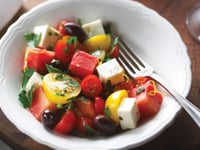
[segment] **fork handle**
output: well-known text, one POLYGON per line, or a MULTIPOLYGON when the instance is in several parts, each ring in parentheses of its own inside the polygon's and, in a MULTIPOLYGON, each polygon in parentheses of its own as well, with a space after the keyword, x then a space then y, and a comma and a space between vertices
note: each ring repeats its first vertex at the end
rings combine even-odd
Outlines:
POLYGON ((200 109, 193 104, 187 99, 180 95, 180 94, 170 87, 169 86, 161 77, 156 74, 153 73, 149 76, 152 78, 160 84, 165 90, 171 94, 184 109, 192 118, 194 121, 198 126, 200 129, 200 109))

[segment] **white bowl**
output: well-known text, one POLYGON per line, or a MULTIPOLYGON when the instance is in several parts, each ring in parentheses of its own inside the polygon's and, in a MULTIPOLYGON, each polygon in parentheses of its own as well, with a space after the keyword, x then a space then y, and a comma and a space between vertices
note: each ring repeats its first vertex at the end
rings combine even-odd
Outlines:
POLYGON ((21 85, 21 69, 23 58, 24 50, 26 46, 23 36, 24 32, 31 32, 34 26, 48 23, 55 26, 59 20, 67 18, 68 19, 73 20, 77 18, 81 18, 83 22, 89 22, 97 19, 101 19, 105 22, 111 22, 124 40, 131 45, 140 56, 149 63, 156 68, 158 74, 159 74, 180 93, 184 96, 188 94, 191 83, 191 75, 190 60, 187 53, 187 50, 180 36, 171 24, 154 11, 137 2, 126 0, 58 0, 56 1, 48 1, 38 6, 19 18, 19 20, 10 27, 5 35, 1 40, 0 45, 0 95, 1 99, 0 104, 2 110, 8 118, 12 122, 24 133, 28 135, 38 142, 49 146, 55 149, 83 149, 81 150, 97 149, 101 150, 106 149, 121 149, 137 147, 149 141, 160 134, 164 129, 170 125, 181 108, 171 96, 167 95, 165 97, 159 113, 149 121, 132 130, 107 138, 81 138, 68 136, 64 137, 53 134, 44 129, 41 123, 34 118, 29 111, 23 108, 18 101, 18 95, 21 85))

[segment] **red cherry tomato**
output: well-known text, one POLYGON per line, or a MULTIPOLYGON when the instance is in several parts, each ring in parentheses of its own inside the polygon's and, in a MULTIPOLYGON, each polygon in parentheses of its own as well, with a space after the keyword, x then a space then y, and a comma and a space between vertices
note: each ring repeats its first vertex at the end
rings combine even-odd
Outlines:
POLYGON ((57 124, 54 129, 55 132, 56 130, 56 132, 65 134, 69 133, 75 128, 77 120, 75 113, 71 110, 67 110, 61 119, 57 124))
POLYGON ((84 134, 90 134, 91 132, 90 133, 90 128, 93 128, 93 121, 91 119, 84 117, 79 117, 77 121, 76 128, 77 131, 84 134))
POLYGON ((100 80, 96 75, 92 74, 89 74, 91 75, 86 75, 88 76, 84 77, 81 83, 81 89, 83 94, 88 97, 94 98, 94 97, 99 95, 101 93, 102 89, 102 84, 100 80))
POLYGON ((139 76, 137 77, 133 80, 133 86, 136 87, 137 87, 144 84, 145 83, 149 80, 151 79, 148 77, 139 76))
POLYGON ((90 100, 86 100, 88 99, 84 100, 75 100, 74 105, 74 109, 77 115, 77 116, 90 118, 92 119, 96 116, 96 112, 94 102, 90 100))
POLYGON ((64 26, 67 22, 66 20, 62 20, 58 23, 57 28, 57 29, 61 34, 66 35, 66 32, 64 26))
POLYGON ((105 100, 99 97, 95 97, 94 101, 95 99, 95 105, 96 113, 99 114, 104 114, 105 104, 105 100))
POLYGON ((119 57, 119 46, 117 45, 115 45, 112 49, 110 53, 109 52, 109 56, 112 58, 116 58, 119 57))
POLYGON ((58 41, 56 44, 55 49, 55 55, 56 59, 60 60, 63 64, 67 64, 72 58, 72 57, 77 49, 79 48, 79 42, 73 37, 69 36, 65 36, 63 37, 59 40, 58 41), (73 38, 75 39, 72 39, 73 38))

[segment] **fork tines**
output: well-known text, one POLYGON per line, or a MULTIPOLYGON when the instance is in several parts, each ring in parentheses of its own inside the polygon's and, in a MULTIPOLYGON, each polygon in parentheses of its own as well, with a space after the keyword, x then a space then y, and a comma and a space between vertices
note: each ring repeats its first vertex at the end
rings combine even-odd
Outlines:
POLYGON ((120 49, 119 53, 120 55, 118 59, 119 61, 127 72, 128 72, 128 74, 134 77, 135 77, 135 75, 139 70, 140 72, 142 67, 143 69, 145 66, 141 60, 134 54, 133 50, 131 50, 120 38, 118 42, 120 49))

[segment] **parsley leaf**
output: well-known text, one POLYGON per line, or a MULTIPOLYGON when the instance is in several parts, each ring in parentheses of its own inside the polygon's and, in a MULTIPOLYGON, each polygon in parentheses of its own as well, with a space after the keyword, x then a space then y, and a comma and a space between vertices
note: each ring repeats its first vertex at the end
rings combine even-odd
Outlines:
POLYGON ((49 73, 52 72, 63 73, 63 71, 57 68, 52 66, 53 65, 47 65, 46 63, 46 67, 49 73))
POLYGON ((33 95, 34 86, 32 86, 30 90, 29 90, 27 94, 26 90, 23 89, 19 94, 18 97, 19 101, 20 101, 24 108, 27 108, 31 106, 32 105, 32 101, 33 95))
POLYGON ((34 69, 26 68, 25 69, 23 73, 22 86, 23 90, 24 89, 27 83, 29 78, 30 78, 35 71, 34 69))
POLYGON ((104 111, 105 115, 109 117, 111 116, 111 113, 109 107, 106 107, 104 111))
POLYGON ((37 47, 38 46, 41 39, 42 34, 38 34, 26 32, 24 35, 25 38, 28 45, 29 46, 33 47, 37 47))

